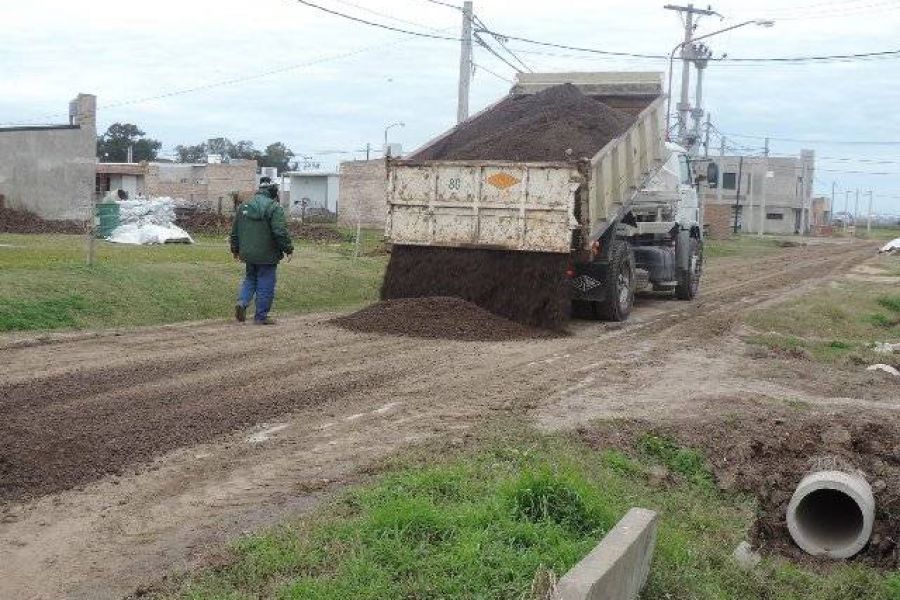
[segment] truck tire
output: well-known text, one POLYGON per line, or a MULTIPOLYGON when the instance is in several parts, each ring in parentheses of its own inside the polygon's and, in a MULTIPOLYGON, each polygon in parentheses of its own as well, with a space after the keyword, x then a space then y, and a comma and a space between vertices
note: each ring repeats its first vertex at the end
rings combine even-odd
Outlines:
POLYGON ((690 238, 689 255, 689 269, 678 269, 678 275, 677 284, 675 290, 675 298, 682 300, 691 300, 695 298, 699 291, 699 286, 702 273, 703 258, 702 251, 702 246, 699 240, 695 238, 690 238))
POLYGON ((623 321, 627 319, 633 307, 635 288, 635 268, 633 256, 628 244, 621 240, 615 240, 612 245, 609 256, 609 266, 604 284, 606 292, 604 300, 595 304, 595 308, 600 319, 610 321, 623 321))

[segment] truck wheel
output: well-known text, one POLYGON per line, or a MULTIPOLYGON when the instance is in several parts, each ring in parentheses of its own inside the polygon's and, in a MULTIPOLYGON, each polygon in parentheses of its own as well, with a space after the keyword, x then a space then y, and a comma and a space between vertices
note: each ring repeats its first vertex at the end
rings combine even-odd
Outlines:
POLYGON ((623 321, 627 319, 633 306, 635 289, 635 269, 633 256, 627 243, 619 240, 613 243, 609 257, 609 266, 604 284, 606 295, 604 300, 595 304, 598 318, 609 321, 623 321))
POLYGON ((702 272, 703 260, 701 243, 695 238, 690 238, 689 263, 689 269, 678 269, 678 278, 675 290, 675 298, 682 300, 692 300, 697 296, 702 272))

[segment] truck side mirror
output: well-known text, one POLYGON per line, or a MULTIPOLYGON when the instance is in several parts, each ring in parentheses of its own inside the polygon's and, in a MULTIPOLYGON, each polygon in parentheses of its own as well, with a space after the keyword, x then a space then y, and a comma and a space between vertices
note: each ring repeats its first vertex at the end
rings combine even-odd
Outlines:
POLYGON ((719 169, 717 164, 713 162, 707 163, 707 172, 706 176, 708 183, 709 187, 717 187, 719 178, 719 169))

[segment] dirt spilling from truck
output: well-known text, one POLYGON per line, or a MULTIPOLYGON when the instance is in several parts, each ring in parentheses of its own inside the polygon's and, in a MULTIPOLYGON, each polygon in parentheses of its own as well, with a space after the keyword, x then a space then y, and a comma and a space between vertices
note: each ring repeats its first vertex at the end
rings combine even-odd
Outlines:
POLYGON ((758 500, 757 519, 750 532, 751 545, 764 552, 780 554, 809 565, 831 565, 832 561, 810 557, 794 544, 787 529, 786 511, 795 487, 806 474, 813 470, 861 470, 872 487, 876 506, 875 522, 870 544, 853 560, 879 568, 894 569, 900 567, 900 467, 900 419, 893 415, 858 411, 853 414, 777 407, 768 402, 749 402, 734 398, 722 399, 702 414, 657 424, 644 421, 619 421, 602 423, 579 430, 581 437, 597 448, 612 446, 658 458, 668 467, 649 475, 652 482, 663 485, 686 477, 678 470, 691 462, 679 459, 679 448, 693 448, 704 454, 716 486, 723 491, 753 494, 758 500), (722 404, 726 401, 734 412, 723 414, 722 404))
POLYGON ((467 301, 506 319, 532 327, 548 330, 562 330, 569 317, 571 302, 570 289, 564 274, 570 257, 564 254, 397 245, 393 247, 381 290, 381 300, 408 298, 452 297, 467 301))
POLYGON ((335 319, 331 322, 347 329, 364 333, 383 333, 433 339, 446 339, 468 341, 508 341, 551 337, 559 334, 547 330, 531 327, 505 319, 462 299, 450 297, 429 297, 386 300, 367 307, 355 313, 335 319))
POLYGON ((500 160, 523 161, 560 161, 591 157, 610 141, 622 133, 634 122, 635 118, 626 112, 611 107, 594 97, 584 94, 571 83, 552 87, 533 95, 517 95, 506 98, 491 110, 464 124, 443 139, 409 158, 413 160, 500 160))

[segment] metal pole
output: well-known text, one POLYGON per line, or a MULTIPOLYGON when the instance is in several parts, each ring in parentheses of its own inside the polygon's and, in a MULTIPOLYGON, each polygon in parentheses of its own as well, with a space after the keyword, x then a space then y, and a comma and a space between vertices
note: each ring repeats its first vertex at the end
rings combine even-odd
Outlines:
POLYGON ((706 117, 706 125, 704 145, 704 158, 709 158, 709 143, 711 124, 711 113, 707 113, 706 117))
MULTIPOLYGON (((747 225, 746 229, 746 233, 752 233, 754 200, 754 196, 758 194, 758 190, 752 186, 750 186, 751 190, 747 195, 747 215, 745 220, 747 225)), ((748 176, 748 183, 752 182, 752 171, 748 176)))
POLYGON ((717 204, 721 206, 723 203, 723 185, 724 163, 724 159, 726 148, 726 138, 722 135, 720 147, 719 164, 719 179, 717 187, 717 204))
POLYGON ((86 225, 86 232, 87 237, 86 242, 86 248, 87 252, 86 259, 87 265, 93 265, 95 261, 95 246, 96 242, 95 235, 96 211, 96 192, 93 192, 88 204, 89 213, 86 225))
POLYGON ((760 207, 760 223, 759 236, 763 236, 765 233, 765 224, 767 215, 766 212, 766 205, 767 201, 766 194, 766 188, 768 172, 768 161, 765 167, 766 170, 763 174, 762 181, 759 185, 761 198, 760 207))
POLYGON ((469 114, 469 95, 472 70, 472 27, 473 1, 467 0, 463 3, 462 20, 461 48, 459 78, 458 103, 457 122, 461 122, 467 119, 469 114))
POLYGON ((681 47, 681 55, 683 60, 680 99, 677 109, 680 114, 678 128, 679 143, 685 145, 687 130, 687 123, 691 110, 689 102, 690 72, 690 58, 692 54, 692 49, 690 46, 692 40, 694 19, 693 14, 693 4, 689 4, 685 16, 685 39, 681 47))
POLYGON ((871 228, 873 208, 873 191, 869 190, 867 193, 869 196, 868 212, 867 221, 867 234, 871 234, 871 228))
POLYGON ((832 182, 832 186, 831 203, 829 207, 828 213, 830 216, 830 218, 825 220, 827 222, 823 222, 823 225, 830 225, 833 221, 835 202, 836 186, 836 182, 832 182))
POLYGON ((846 190, 845 193, 844 216, 844 227, 845 231, 849 225, 849 221, 848 217, 850 216, 848 210, 849 212, 849 199, 851 192, 850 190, 846 190))
POLYGON ((366 148, 366 160, 369 161, 370 159, 371 143, 368 143, 367 141, 366 148))
POLYGON ((733 231, 736 235, 738 232, 739 213, 740 205, 740 196, 743 162, 743 156, 739 156, 739 165, 737 178, 736 193, 734 209, 734 222, 733 231))
POLYGON ((697 143, 700 138, 700 131, 702 115, 703 80, 706 60, 696 62, 697 72, 697 81, 695 91, 695 98, 696 108, 692 110, 694 121, 693 129, 692 150, 691 155, 697 155, 697 143))

